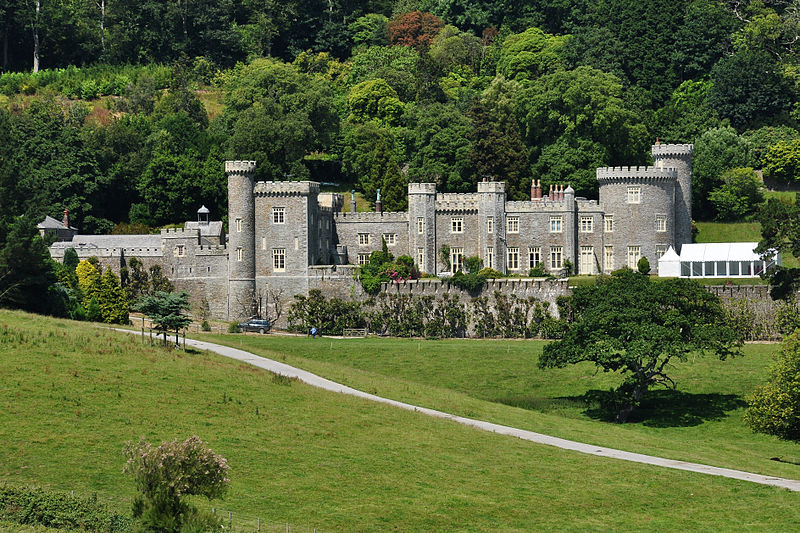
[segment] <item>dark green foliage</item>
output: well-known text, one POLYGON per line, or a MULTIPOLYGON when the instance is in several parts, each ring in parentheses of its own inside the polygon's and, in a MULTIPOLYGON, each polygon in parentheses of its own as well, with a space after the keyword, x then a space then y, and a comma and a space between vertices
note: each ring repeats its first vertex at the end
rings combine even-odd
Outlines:
POLYGON ((312 327, 317 327, 318 334, 331 335, 342 335, 344 329, 353 328, 363 328, 366 324, 360 302, 342 300, 336 297, 326 298, 318 289, 311 289, 307 297, 302 295, 295 295, 295 301, 291 304, 287 318, 290 330, 302 333, 308 333, 312 327))
POLYGON ((708 351, 723 359, 736 354, 735 348, 741 343, 741 334, 726 323, 719 299, 693 280, 681 279, 653 282, 648 277, 629 270, 621 270, 608 277, 599 278, 595 285, 576 287, 568 302, 569 312, 562 312, 562 317, 568 317, 571 323, 563 339, 546 346, 539 362, 541 368, 562 367, 584 361, 592 362, 605 371, 620 372, 624 379, 616 391, 622 400, 616 415, 617 422, 625 422, 649 388, 657 384, 675 388, 675 383, 669 375, 669 363, 674 358, 685 362, 691 353, 708 351))
POLYGON ((713 85, 709 95, 711 107, 723 118, 729 119, 734 127, 741 130, 774 117, 788 110, 790 103, 790 88, 780 66, 769 53, 761 51, 741 50, 719 61, 711 71, 713 85))
POLYGON ((800 138, 796 138, 789 141, 781 140, 772 145, 767 149, 762 158, 764 177, 790 184, 800 181, 800 138))
POLYGON ((482 260, 477 256, 472 256, 464 259, 465 271, 459 271, 454 273, 452 277, 448 279, 449 283, 467 291, 473 294, 479 293, 485 284, 487 277, 481 272, 482 268, 482 260))
POLYGON ((748 409, 745 415, 745 421, 753 431, 775 435, 785 439, 800 440, 800 338, 796 330, 783 339, 781 350, 776 362, 772 368, 769 381, 763 386, 758 388, 747 398, 748 409))
POLYGON ((710 192, 723 184, 722 175, 727 169, 750 166, 749 144, 730 127, 722 127, 706 131, 695 143, 692 180, 692 216, 698 220, 712 220, 715 214, 714 208, 710 201, 710 192))
POLYGON ((376 294, 380 291, 382 283, 398 283, 403 280, 418 279, 420 274, 412 258, 406 255, 400 256, 395 260, 394 256, 389 252, 385 241, 382 241, 382 251, 372 251, 369 263, 361 267, 359 277, 363 288, 369 294, 376 294))
POLYGON ((130 531, 130 518, 111 512, 98 502, 95 494, 90 497, 72 496, 65 493, 55 492, 37 488, 19 487, 3 484, 0 487, 0 519, 11 521, 19 524, 69 530, 77 530, 93 532, 121 533, 130 531))
MULTIPOLYGON (((760 208, 757 218, 761 225, 761 237, 756 252, 769 256, 776 251, 790 254, 794 257, 800 257, 800 208, 793 202, 786 202, 776 198, 771 198, 760 208)), ((800 286, 800 268, 774 265, 764 274, 770 283, 770 296, 776 300, 791 299, 800 286)))
POLYGON ((191 323, 192 318, 182 313, 189 310, 189 295, 185 292, 178 293, 157 291, 153 294, 144 296, 134 304, 133 309, 144 314, 151 319, 157 330, 163 332, 165 345, 168 331, 176 331, 176 345, 179 330, 191 323))
POLYGON ((637 269, 639 273, 643 275, 647 275, 650 273, 651 269, 649 261, 645 256, 642 256, 637 263, 637 269))
MULTIPOLYGON (((54 296, 51 291, 57 279, 53 262, 50 258, 47 245, 39 235, 33 216, 24 216, 10 221, 10 227, 4 227, 0 219, 0 306, 21 309, 46 314, 52 314, 51 306, 54 296)), ((60 304, 55 308, 61 308, 60 304)))

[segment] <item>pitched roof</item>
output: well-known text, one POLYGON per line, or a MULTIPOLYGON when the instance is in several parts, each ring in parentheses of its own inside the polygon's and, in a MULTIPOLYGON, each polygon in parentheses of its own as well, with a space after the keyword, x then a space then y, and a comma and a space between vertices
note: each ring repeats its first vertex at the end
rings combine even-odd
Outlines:
POLYGON ((77 230, 76 228, 72 227, 68 227, 64 225, 62 221, 57 220, 47 215, 44 220, 36 226, 39 229, 49 229, 62 230, 66 229, 77 230))

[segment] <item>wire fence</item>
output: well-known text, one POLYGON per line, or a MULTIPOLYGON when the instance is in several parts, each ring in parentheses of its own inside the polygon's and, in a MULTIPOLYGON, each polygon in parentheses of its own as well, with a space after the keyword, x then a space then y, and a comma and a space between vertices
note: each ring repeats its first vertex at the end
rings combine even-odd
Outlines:
POLYGON ((294 525, 289 522, 277 522, 269 520, 263 520, 258 516, 217 508, 212 508, 212 513, 220 520, 225 531, 229 531, 235 533, 322 533, 322 531, 315 527, 304 525, 294 525))

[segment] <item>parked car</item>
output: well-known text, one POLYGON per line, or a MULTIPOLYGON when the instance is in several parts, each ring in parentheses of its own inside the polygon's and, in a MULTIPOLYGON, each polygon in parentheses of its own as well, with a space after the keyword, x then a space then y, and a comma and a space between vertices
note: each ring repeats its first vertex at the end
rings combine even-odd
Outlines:
POLYGON ((258 319, 251 319, 246 322, 239 323, 239 327, 242 332, 257 332, 263 334, 269 331, 270 327, 270 323, 268 320, 258 319))

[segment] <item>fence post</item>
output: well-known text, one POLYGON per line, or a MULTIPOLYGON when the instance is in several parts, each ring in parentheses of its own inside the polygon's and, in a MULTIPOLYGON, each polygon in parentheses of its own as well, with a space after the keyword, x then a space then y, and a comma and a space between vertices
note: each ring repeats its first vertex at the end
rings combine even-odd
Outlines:
POLYGON ((261 532, 260 531, 260 517, 258 517, 257 520, 257 531, 261 532))

